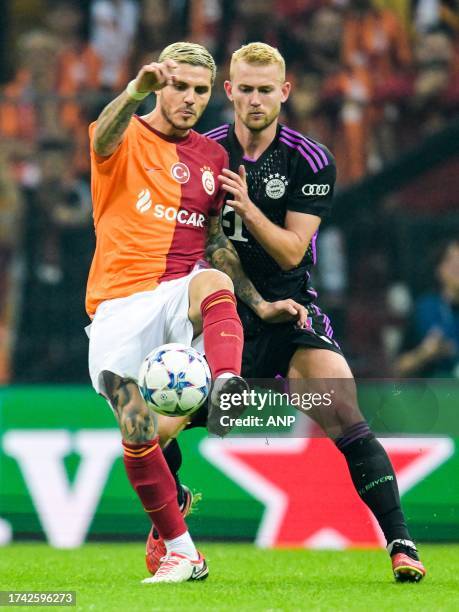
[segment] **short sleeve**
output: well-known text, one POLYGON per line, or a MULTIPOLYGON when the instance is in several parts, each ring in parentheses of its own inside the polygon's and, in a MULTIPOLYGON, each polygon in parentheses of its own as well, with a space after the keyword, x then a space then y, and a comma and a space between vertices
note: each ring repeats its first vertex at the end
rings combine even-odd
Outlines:
POLYGON ((287 205, 287 209, 291 211, 312 214, 324 219, 331 212, 333 195, 336 178, 336 167, 333 159, 324 167, 314 174, 307 161, 300 157, 289 187, 289 195, 287 205))

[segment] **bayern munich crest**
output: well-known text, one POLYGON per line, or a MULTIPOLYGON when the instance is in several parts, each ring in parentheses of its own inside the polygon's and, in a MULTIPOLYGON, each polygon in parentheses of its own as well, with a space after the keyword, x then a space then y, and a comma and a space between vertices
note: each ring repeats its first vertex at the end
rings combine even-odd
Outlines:
POLYGON ((215 191, 215 181, 214 176, 212 171, 209 167, 205 166, 206 167, 201 168, 202 176, 202 184, 205 191, 208 195, 213 195, 215 191))
POLYGON ((288 182, 285 176, 281 176, 278 172, 274 174, 270 174, 268 178, 264 178, 263 180, 265 184, 265 191, 267 196, 272 199, 280 199, 285 193, 288 182))

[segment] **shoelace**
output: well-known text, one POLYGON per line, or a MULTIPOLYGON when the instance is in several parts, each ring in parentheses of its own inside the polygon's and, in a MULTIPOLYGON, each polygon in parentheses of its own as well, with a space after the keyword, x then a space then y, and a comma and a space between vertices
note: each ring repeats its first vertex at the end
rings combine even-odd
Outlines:
POLYGON ((180 563, 181 559, 169 556, 161 557, 161 564, 155 576, 162 576, 168 573, 172 569, 180 563))
POLYGON ((414 547, 406 546, 398 544, 400 545, 394 545, 392 556, 396 554, 401 553, 406 555, 415 561, 419 561, 418 550, 414 547))

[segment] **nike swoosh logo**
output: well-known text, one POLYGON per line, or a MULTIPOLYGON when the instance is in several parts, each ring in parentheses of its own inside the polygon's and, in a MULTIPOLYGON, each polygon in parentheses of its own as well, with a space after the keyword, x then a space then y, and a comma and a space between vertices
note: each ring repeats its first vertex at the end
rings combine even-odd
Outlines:
POLYGON ((239 339, 239 336, 232 334, 227 333, 223 331, 219 334, 223 337, 233 337, 239 339))
POLYGON ((145 167, 144 165, 144 169, 148 172, 162 171, 161 170, 161 168, 157 167, 145 167))
POLYGON ((196 566, 193 570, 192 577, 191 575, 191 580, 201 580, 206 578, 209 572, 206 562, 204 560, 202 565, 196 569, 196 566))
POLYGON ((151 512, 157 512, 163 509, 167 506, 167 503, 156 509, 150 509, 144 508, 144 511, 148 513, 151 512))

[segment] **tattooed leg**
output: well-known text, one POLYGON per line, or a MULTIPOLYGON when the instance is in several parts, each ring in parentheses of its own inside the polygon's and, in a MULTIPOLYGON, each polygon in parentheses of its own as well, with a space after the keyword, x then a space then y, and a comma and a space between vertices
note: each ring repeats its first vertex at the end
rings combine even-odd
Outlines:
POLYGON ((108 371, 103 371, 103 377, 108 398, 115 414, 121 431, 123 440, 128 443, 137 444, 149 441, 153 439, 156 433, 156 419, 153 412, 146 405, 135 382, 129 379, 122 378, 108 371))
MULTIPOLYGON (((170 541, 187 534, 187 528, 177 502, 176 484, 162 453, 156 433, 156 425, 153 413, 146 405, 135 383, 131 380, 122 378, 105 370, 103 376, 107 394, 118 421, 122 436, 123 458, 127 476, 143 507, 163 540, 170 541)), ((189 556, 196 559, 198 555, 190 539, 189 556)))

